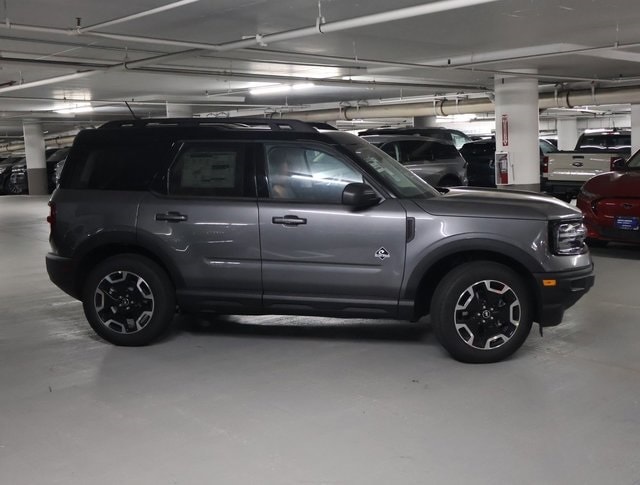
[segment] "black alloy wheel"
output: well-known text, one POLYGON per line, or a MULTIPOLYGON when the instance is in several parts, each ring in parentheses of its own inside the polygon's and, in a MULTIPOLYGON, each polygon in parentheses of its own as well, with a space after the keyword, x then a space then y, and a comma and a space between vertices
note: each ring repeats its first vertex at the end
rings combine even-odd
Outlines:
POLYGON ((532 324, 531 299, 526 287, 519 275, 506 266, 488 261, 479 261, 461 265, 455 268, 443 278, 434 293, 431 306, 432 321, 437 338, 449 353, 456 359, 464 362, 485 363, 502 360, 517 350, 529 334, 532 324))
POLYGON ((87 319, 96 333, 113 344, 127 346, 136 346, 149 344, 163 333, 168 327, 175 313, 175 292, 167 275, 157 264, 142 256, 127 254, 110 258, 99 264, 89 275, 83 296, 83 305, 87 319))

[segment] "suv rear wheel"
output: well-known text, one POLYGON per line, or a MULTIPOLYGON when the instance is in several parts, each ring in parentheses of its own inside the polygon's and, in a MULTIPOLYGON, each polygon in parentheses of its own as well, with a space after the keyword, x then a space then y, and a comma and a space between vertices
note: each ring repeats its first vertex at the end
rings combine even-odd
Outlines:
POLYGON ((457 266, 443 278, 433 295, 431 306, 431 314, 435 334, 442 345, 454 358, 462 362, 481 363, 497 362, 514 353, 526 340, 532 325, 532 309, 529 293, 521 277, 506 266, 488 261, 478 261, 457 266))
POLYGON ((96 333, 113 344, 125 346, 140 346, 149 344, 160 336, 168 327, 175 313, 175 293, 172 285, 164 270, 152 261, 142 256, 131 254, 125 254, 112 257, 102 262, 91 271, 86 281, 83 293, 83 306, 86 317, 96 333))

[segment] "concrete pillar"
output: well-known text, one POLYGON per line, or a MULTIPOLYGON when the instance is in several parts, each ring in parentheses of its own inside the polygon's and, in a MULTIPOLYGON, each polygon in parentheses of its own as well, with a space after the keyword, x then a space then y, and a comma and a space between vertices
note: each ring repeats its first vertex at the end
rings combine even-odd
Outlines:
POLYGON ((44 135, 40 121, 25 121, 23 123, 23 129, 27 167, 28 187, 30 195, 46 195, 48 192, 48 186, 45 153, 45 146, 44 135))
POLYGON ((578 120, 574 117, 569 118, 561 118, 557 119, 558 149, 561 150, 574 150, 579 137, 578 128, 578 120))
POLYGON ((436 122, 436 116, 415 116, 413 119, 413 126, 422 128, 438 126, 436 122))
MULTIPOLYGON (((538 94, 538 81, 534 78, 497 75, 495 81, 496 151, 508 153, 508 188, 539 191, 540 177, 539 137, 538 94)), ((535 74, 536 70, 518 70, 523 74, 535 74)))
POLYGON ((631 104, 631 128, 632 132, 631 139, 632 149, 632 153, 634 153, 638 150, 640 150, 640 104, 631 104))
POLYGON ((177 104, 166 102, 166 114, 167 118, 191 118, 193 115, 193 111, 190 105, 181 104, 177 104))

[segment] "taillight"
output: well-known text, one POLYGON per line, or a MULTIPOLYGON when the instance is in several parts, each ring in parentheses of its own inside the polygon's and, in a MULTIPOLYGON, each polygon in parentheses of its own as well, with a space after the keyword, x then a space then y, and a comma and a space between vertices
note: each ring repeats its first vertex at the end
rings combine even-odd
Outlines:
POLYGON ((48 204, 50 209, 50 212, 46 219, 47 221, 50 225, 52 231, 54 227, 56 222, 56 207, 54 202, 50 201, 48 204))
POLYGON ((549 162, 549 157, 547 156, 543 156, 542 161, 542 173, 547 174, 548 174, 549 162))

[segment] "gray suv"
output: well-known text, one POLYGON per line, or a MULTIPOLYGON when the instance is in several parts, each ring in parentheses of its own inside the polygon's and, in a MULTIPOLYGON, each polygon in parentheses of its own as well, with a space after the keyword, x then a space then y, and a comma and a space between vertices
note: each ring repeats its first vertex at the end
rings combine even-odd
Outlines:
POLYGON ((467 172, 467 162, 452 143, 437 139, 412 135, 368 135, 361 138, 376 146, 433 186, 438 187, 447 187, 468 185, 467 172))
POLYGON ((257 314, 293 314, 416 320, 429 313, 436 337, 453 357, 464 362, 494 362, 509 356, 522 345, 535 321, 544 327, 560 323, 565 309, 574 304, 594 283, 593 266, 585 242, 581 212, 554 198, 527 193, 461 188, 440 193, 382 151, 354 135, 336 131, 321 131, 295 120, 217 120, 170 119, 111 122, 98 129, 84 130, 77 136, 50 202, 51 250, 45 259, 51 280, 70 295, 82 301, 88 322, 101 337, 117 345, 147 345, 167 331, 176 311, 257 314))

